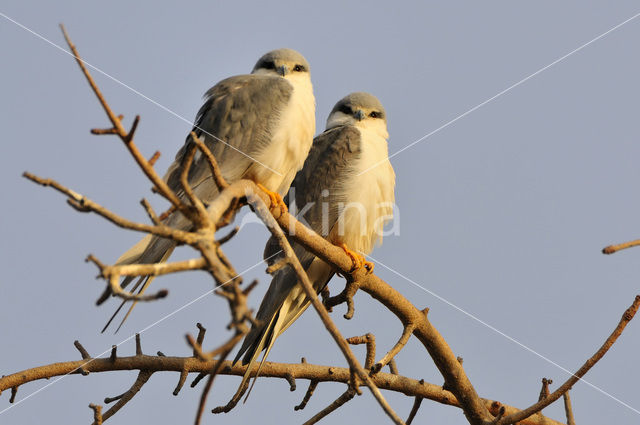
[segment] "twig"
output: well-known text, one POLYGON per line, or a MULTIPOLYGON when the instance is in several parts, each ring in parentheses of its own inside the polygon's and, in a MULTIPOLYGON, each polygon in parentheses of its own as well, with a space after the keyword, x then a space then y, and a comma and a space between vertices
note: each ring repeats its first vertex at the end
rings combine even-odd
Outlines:
POLYGON ((318 380, 311 380, 309 384, 308 388, 300 404, 296 406, 294 406, 294 410, 296 411, 304 409, 309 401, 315 390, 318 384, 318 380))
MULTIPOLYGON (((197 324, 196 322, 196 326, 199 330, 196 342, 199 347, 202 347, 206 331, 206 327, 205 329, 202 324, 198 322, 197 324)), ((193 353, 195 357, 197 353, 196 354, 195 348, 193 353)))
POLYGON ((191 146, 187 151, 182 164, 182 169, 180 175, 180 181, 183 189, 192 206, 194 207, 197 213, 192 216, 191 218, 198 227, 203 228, 210 223, 206 209, 201 201, 194 193, 188 181, 188 174, 191 168, 196 151, 196 146, 191 146))
POLYGON ((188 373, 186 369, 183 369, 180 373, 178 382, 173 392, 171 393, 175 396, 177 396, 182 388, 186 380, 188 373))
POLYGON ((376 348, 375 337, 372 333, 368 333, 364 335, 348 338, 347 342, 352 345, 366 344, 366 358, 364 368, 370 371, 375 361, 376 348))
MULTIPOLYGON (((135 381, 129 390, 119 396, 112 398, 106 398, 104 403, 109 403, 113 401, 118 400, 116 404, 106 411, 102 416, 102 420, 105 421, 115 414, 139 392, 142 387, 149 379, 153 373, 153 371, 145 370, 141 370, 138 375, 135 381)), ((94 421, 93 425, 97 425, 94 421)))
POLYGON ((570 396, 570 391, 566 391, 563 395, 564 402, 565 412, 567 419, 567 425, 575 425, 575 421, 572 408, 570 396))
POLYGON ((98 425, 102 425, 103 419, 101 411, 102 410, 102 406, 93 404, 89 404, 89 407, 93 410, 94 414, 94 424, 98 425))
POLYGON ((549 385, 551 385, 553 381, 551 379, 543 378, 542 379, 542 385, 538 400, 539 401, 540 401, 548 397, 550 393, 549 389, 549 385))
POLYGON ((78 340, 75 340, 74 342, 74 346, 77 348, 80 353, 82 357, 82 359, 86 360, 87 359, 91 359, 91 356, 78 340))
POLYGON ((142 356, 143 354, 141 346, 141 338, 139 333, 136 333, 135 336, 136 354, 136 356, 142 356))
POLYGON ((396 362, 394 358, 392 358, 388 364, 390 372, 391 373, 395 375, 399 375, 398 370, 396 362))
POLYGON ((395 357, 406 344, 411 336, 415 328, 416 327, 410 324, 404 327, 403 332, 397 343, 392 348, 373 368, 373 372, 378 372, 395 357))
POLYGON ((191 233, 183 231, 166 226, 156 226, 132 222, 114 213, 95 202, 62 185, 55 180, 42 178, 25 171, 22 176, 36 183, 46 187, 51 187, 68 196, 68 199, 72 201, 71 205, 83 212, 94 212, 116 225, 123 228, 152 234, 163 237, 168 238, 187 244, 194 244, 198 238, 191 233))
POLYGON ((421 405, 423 398, 418 396, 414 398, 414 403, 411 410, 409 415, 406 421, 406 425, 410 425, 413 421, 421 405))
POLYGON ((323 303, 325 307, 329 312, 334 307, 342 303, 346 303, 347 307, 347 312, 342 316, 346 319, 349 320, 353 317, 354 313, 354 303, 353 298, 358 289, 358 285, 357 282, 350 278, 348 278, 343 291, 337 295, 332 297, 328 296, 325 298, 323 298, 323 303))
POLYGON ((203 378, 207 376, 208 373, 202 372, 196 376, 190 385, 191 388, 193 388, 198 385, 198 384, 203 378))
POLYGON ((160 158, 161 154, 160 151, 155 151, 151 158, 146 162, 148 162, 150 166, 154 166, 156 161, 160 158))
POLYGON ((212 359, 212 357, 207 354, 204 353, 199 343, 195 340, 193 338, 190 334, 186 334, 186 339, 188 344, 193 350, 194 357, 198 358, 199 360, 206 361, 212 359))
POLYGON ((193 141, 198 147, 204 155, 210 168, 214 181, 220 191, 228 187, 229 185, 225 180, 220 171, 219 166, 215 158, 209 149, 204 142, 198 138, 196 134, 192 131, 190 135, 193 141))
POLYGON ((622 250, 640 245, 640 239, 636 240, 635 240, 615 245, 610 245, 604 248, 603 247, 602 253, 605 254, 612 254, 622 250))
POLYGON ((316 423, 331 413, 336 410, 354 397, 356 393, 352 387, 349 387, 345 392, 328 406, 315 415, 303 424, 306 425, 311 425, 316 423))
POLYGON ((106 134, 111 131, 119 136, 142 170, 162 195, 173 205, 179 210, 187 215, 187 207, 180 201, 176 195, 158 175, 150 164, 142 155, 136 146, 133 142, 133 138, 139 121, 139 115, 135 119, 129 132, 123 126, 121 122, 122 118, 115 115, 106 101, 80 56, 75 46, 72 42, 64 26, 60 25, 62 31, 65 39, 73 55, 113 126, 111 130, 107 130, 102 134, 106 134))
POLYGON ((640 306, 640 295, 637 295, 632 304, 625 312, 614 330, 592 357, 587 360, 580 369, 555 391, 547 397, 531 406, 516 413, 508 415, 498 422, 499 425, 513 424, 522 420, 538 412, 559 398, 567 391, 583 376, 588 372, 590 368, 598 362, 615 342, 621 334, 628 323, 632 320, 640 306))
POLYGON ((153 209, 149 203, 144 197, 140 202, 149 217, 154 225, 161 225, 161 221, 158 217, 153 209))
MULTIPOLYGON (((214 367, 202 392, 198 409, 196 416, 195 425, 199 425, 206 404, 206 400, 212 386, 215 378, 222 368, 224 361, 240 339, 234 337, 227 343, 218 349, 219 350, 223 350, 220 359, 214 367)), ((238 332, 236 336, 244 336, 244 333, 238 332)), ((215 349, 212 353, 217 352, 215 349)))

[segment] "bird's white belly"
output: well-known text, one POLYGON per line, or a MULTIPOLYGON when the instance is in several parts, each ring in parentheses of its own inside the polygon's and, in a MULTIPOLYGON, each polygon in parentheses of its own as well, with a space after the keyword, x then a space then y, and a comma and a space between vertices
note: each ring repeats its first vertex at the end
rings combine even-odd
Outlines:
POLYGON ((302 167, 311 147, 315 130, 315 101, 310 81, 292 81, 294 88, 290 101, 281 113, 279 122, 276 126, 268 148, 258 154, 256 158, 262 164, 253 164, 251 176, 270 190, 277 192, 284 196, 288 190, 296 174, 302 167))
POLYGON ((332 230, 332 241, 346 243, 351 249, 367 254, 371 252, 376 241, 381 241, 382 237, 384 224, 393 217, 395 174, 388 159, 387 140, 376 131, 359 128, 362 138, 362 154, 354 169, 354 173, 347 181, 344 187, 344 197, 346 201, 343 211, 337 224, 332 230))

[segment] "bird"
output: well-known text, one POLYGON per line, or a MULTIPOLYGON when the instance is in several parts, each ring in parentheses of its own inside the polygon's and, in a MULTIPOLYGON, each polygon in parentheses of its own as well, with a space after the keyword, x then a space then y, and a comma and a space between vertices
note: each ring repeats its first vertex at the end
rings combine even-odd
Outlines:
MULTIPOLYGON (((311 147, 315 130, 315 101, 308 62, 299 52, 286 48, 266 52, 256 63, 251 74, 232 76, 221 81, 207 91, 204 97, 204 103, 197 113, 192 132, 202 139, 217 160, 222 175, 229 184, 242 179, 250 179, 267 191, 273 199, 279 199, 286 194, 296 174, 302 167, 311 147)), ((116 261, 115 265, 156 263, 166 261, 177 244, 173 240, 148 235, 127 251, 116 261)), ((198 150, 188 175, 188 181, 195 195, 206 204, 218 196, 218 190, 204 156, 198 150)), ((179 197, 184 198, 180 177, 184 160, 193 143, 189 134, 185 143, 179 151, 163 178, 168 185, 179 197)), ((180 213, 174 212, 162 223, 186 231, 192 227, 191 222, 180 213)), ((144 292, 153 279, 152 275, 139 278, 131 291, 144 292)), ((103 328, 103 333, 127 301, 124 301, 103 328)), ((116 331, 121 327, 135 305, 134 301, 116 331)), ((126 277, 121 285, 124 289, 134 277, 126 277)))
MULTIPOLYGON (((373 265, 365 261, 362 254, 369 254, 377 242, 381 243, 384 225, 393 217, 395 174, 388 158, 388 137, 386 112, 379 100, 369 93, 356 92, 348 95, 336 103, 328 118, 325 131, 316 137, 302 169, 296 176, 286 199, 293 215, 330 242, 343 248, 352 259, 354 268, 365 267, 372 271, 373 265)), ((248 365, 234 400, 240 397, 260 353, 265 351, 256 374, 256 378, 276 340, 311 304, 291 267, 285 267, 276 272, 256 314, 256 319, 234 360, 234 365, 242 356, 242 364, 248 365)), ((321 292, 337 271, 293 240, 292 247, 317 293, 321 292)), ((276 262, 279 246, 272 236, 265 247, 264 258, 276 262)))

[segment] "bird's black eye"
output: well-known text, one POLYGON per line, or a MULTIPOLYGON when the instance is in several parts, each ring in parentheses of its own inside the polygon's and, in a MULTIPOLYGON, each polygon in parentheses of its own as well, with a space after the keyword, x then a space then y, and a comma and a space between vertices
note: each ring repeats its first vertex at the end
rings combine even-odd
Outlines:
POLYGON ((271 60, 268 60, 263 62, 261 68, 271 70, 275 70, 276 68, 275 62, 271 60))
POLYGON ((293 70, 296 72, 303 72, 307 69, 302 65, 298 64, 294 66, 293 70))
POLYGON ((369 117, 374 118, 381 118, 382 116, 381 112, 373 111, 369 114, 369 117))
POLYGON ((350 115, 352 114, 352 110, 348 105, 344 104, 345 105, 341 105, 341 108, 340 106, 339 111, 345 114, 350 115))

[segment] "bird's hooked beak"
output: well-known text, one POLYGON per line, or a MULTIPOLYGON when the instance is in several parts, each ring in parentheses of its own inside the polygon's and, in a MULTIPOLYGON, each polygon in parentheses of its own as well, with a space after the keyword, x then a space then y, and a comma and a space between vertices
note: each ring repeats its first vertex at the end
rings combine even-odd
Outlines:
POLYGON ((288 69, 286 65, 283 65, 277 68, 277 72, 283 77, 285 77, 288 72, 288 69))
POLYGON ((354 113, 354 117, 359 121, 362 121, 365 117, 365 113, 360 109, 359 109, 354 113))

